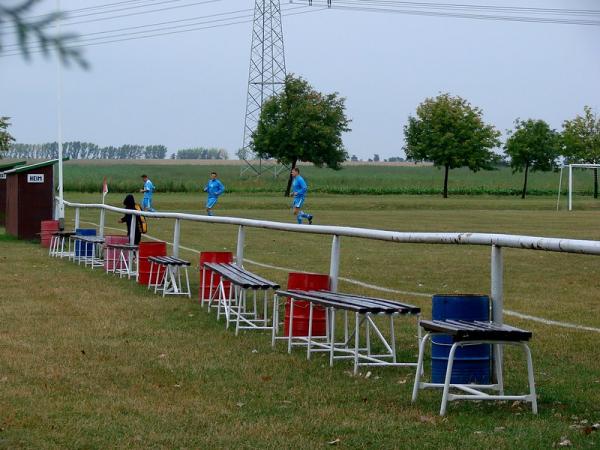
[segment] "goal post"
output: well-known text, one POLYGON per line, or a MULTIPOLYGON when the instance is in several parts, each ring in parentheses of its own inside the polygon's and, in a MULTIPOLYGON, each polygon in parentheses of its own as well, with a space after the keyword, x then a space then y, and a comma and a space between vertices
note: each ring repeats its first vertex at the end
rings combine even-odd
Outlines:
POLYGON ((563 170, 567 168, 568 198, 568 211, 572 211, 573 203, 573 188, 574 174, 573 169, 596 169, 600 168, 600 164, 584 163, 576 163, 574 164, 562 165, 560 172, 558 192, 557 201, 557 211, 559 208, 559 204, 561 195, 563 174, 563 170))

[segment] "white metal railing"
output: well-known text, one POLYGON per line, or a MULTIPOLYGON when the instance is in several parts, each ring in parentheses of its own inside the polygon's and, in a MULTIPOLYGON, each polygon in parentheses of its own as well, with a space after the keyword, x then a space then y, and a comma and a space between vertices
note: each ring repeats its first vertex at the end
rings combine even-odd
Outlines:
MULTIPOLYGON (((503 247, 580 254, 600 255, 600 241, 540 237, 486 233, 464 233, 401 232, 340 226, 304 225, 239 218, 210 216, 170 212, 145 212, 120 208, 103 204, 87 204, 64 201, 64 205, 75 208, 75 229, 80 227, 80 209, 100 209, 99 234, 104 236, 104 221, 106 211, 150 217, 174 219, 173 246, 173 255, 178 258, 179 254, 181 220, 238 226, 236 261, 238 265, 243 266, 245 238, 245 227, 268 229, 280 231, 328 235, 332 236, 332 242, 329 273, 332 291, 337 291, 338 285, 341 236, 394 242, 399 243, 426 244, 482 245, 491 247, 490 295, 492 302, 492 320, 498 324, 503 324, 503 247)), ((502 352, 494 352, 494 362, 500 373, 502 372, 502 352)), ((130 233, 131 245, 135 237, 136 220, 132 220, 130 233)))
MULTIPOLYGON (((87 204, 64 201, 66 206, 75 208, 75 228, 79 227, 80 209, 100 209, 100 235, 104 235, 104 219, 105 211, 142 216, 174 219, 173 254, 179 256, 180 232, 180 224, 181 220, 238 226, 236 257, 236 263, 243 266, 245 237, 245 227, 258 228, 290 232, 330 235, 333 239, 331 251, 330 264, 331 290, 336 291, 338 286, 340 251, 341 247, 341 236, 404 243, 482 245, 491 247, 491 292, 493 321, 503 323, 503 266, 502 247, 512 248, 595 255, 600 255, 600 241, 554 238, 486 233, 445 233, 423 232, 402 232, 339 226, 311 225, 310 226, 286 223, 240 218, 210 216, 170 212, 142 212, 101 204, 87 204)), ((130 235, 133 241, 135 221, 131 221, 132 231, 130 235)))

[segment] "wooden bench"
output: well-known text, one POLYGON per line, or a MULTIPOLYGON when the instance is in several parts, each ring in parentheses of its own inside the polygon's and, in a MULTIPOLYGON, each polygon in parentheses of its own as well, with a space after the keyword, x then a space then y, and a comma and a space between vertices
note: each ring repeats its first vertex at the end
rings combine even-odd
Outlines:
POLYGON ((102 255, 102 251, 104 243, 104 238, 100 236, 90 236, 73 234, 69 239, 74 242, 74 250, 71 257, 73 261, 79 264, 83 262, 85 266, 90 265, 93 270, 96 267, 103 267, 104 263, 102 255), (79 246, 79 255, 77 255, 78 244, 79 246), (91 245, 91 253, 89 250, 91 245))
POLYGON ((138 275, 138 263, 137 254, 139 249, 138 245, 111 243, 106 243, 105 248, 106 252, 105 259, 110 258, 111 264, 106 264, 106 273, 111 273, 118 274, 121 279, 125 275, 129 279, 138 275))
POLYGON ((479 321, 471 322, 455 320, 440 321, 436 320, 425 320, 420 322, 420 326, 427 332, 420 343, 418 362, 413 390, 412 401, 416 401, 419 389, 434 388, 442 388, 443 392, 440 415, 445 415, 448 401, 464 399, 465 400, 499 400, 522 401, 531 403, 533 413, 537 415, 537 403, 531 352, 527 343, 533 337, 531 332, 506 325, 479 321), (491 344, 495 346, 496 351, 501 351, 501 347, 505 345, 513 345, 522 348, 526 356, 528 375, 529 394, 523 395, 505 395, 502 371, 502 367, 496 367, 496 383, 490 384, 451 384, 452 369, 456 350, 460 347, 480 344, 491 344), (424 350, 427 342, 433 335, 446 335, 451 336, 453 342, 448 356, 448 360, 444 383, 427 383, 419 381, 423 371, 424 350), (460 390, 462 394, 453 394, 449 392, 451 388, 460 390), (497 391, 498 395, 491 395, 482 390, 490 390, 497 391))
POLYGON ((50 242, 49 252, 49 256, 54 257, 64 258, 65 257, 70 258, 72 255, 71 249, 70 247, 71 241, 70 237, 76 234, 74 233, 76 232, 58 231, 53 233, 50 242), (65 244, 67 244, 67 249, 65 252, 65 244))
MULTIPOLYGON (((272 345, 275 345, 276 339, 286 339, 289 353, 294 345, 306 346, 308 360, 313 352, 329 352, 330 367, 336 359, 352 359, 354 363, 354 373, 357 373, 359 366, 416 366, 417 362, 398 362, 397 357, 396 341, 394 319, 400 316, 415 316, 417 321, 417 343, 420 339, 420 329, 418 322, 421 310, 415 306, 385 299, 326 291, 278 290, 277 297, 284 296, 290 298, 288 335, 280 338, 276 337, 277 329, 273 332, 272 345), (309 302, 309 313, 308 336, 293 336, 294 307, 297 300, 309 302), (312 337, 314 306, 326 308, 326 336, 312 337), (344 311, 343 341, 336 340, 336 311, 344 311), (389 332, 387 338, 374 316, 383 316, 389 320, 389 332), (383 353, 373 353, 372 348, 373 335, 384 347, 383 353), (350 333, 348 317, 349 313, 354 315, 354 330, 350 333), (361 342, 361 328, 364 329, 364 346, 361 342)), ((278 315, 278 300, 275 300, 275 310, 278 315)))
POLYGON ((189 261, 170 256, 151 256, 147 259, 151 262, 148 285, 148 289, 154 286, 154 292, 162 291, 163 297, 167 295, 186 295, 191 299, 191 293, 189 281, 188 267, 191 265, 189 261), (186 284, 182 284, 182 268, 184 272, 186 284), (154 284, 152 277, 155 267, 156 268, 154 284))
POLYGON ((231 263, 204 263, 203 267, 211 271, 210 283, 212 287, 215 274, 221 278, 216 289, 212 292, 208 302, 209 312, 213 301, 217 302, 217 319, 219 319, 222 311, 226 319, 226 327, 229 327, 229 323, 235 320, 237 335, 241 329, 264 330, 273 330, 275 322, 273 316, 269 320, 269 292, 279 289, 280 285, 231 263), (227 294, 225 287, 225 281, 231 284, 227 294), (258 291, 263 291, 262 299, 257 295, 258 291), (248 291, 252 291, 252 298, 248 299, 248 291), (258 306, 262 300, 262 307, 258 306))

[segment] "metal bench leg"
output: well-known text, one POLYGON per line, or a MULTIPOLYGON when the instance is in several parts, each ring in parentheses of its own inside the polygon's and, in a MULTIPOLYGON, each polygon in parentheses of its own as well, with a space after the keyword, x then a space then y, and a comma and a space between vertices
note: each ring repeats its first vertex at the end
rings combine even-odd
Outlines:
POLYGON ((443 390, 442 401, 440 411, 440 415, 443 416, 446 414, 447 405, 451 379, 453 364, 456 350, 459 346, 461 342, 453 343, 449 353, 444 386, 443 390))
POLYGON ((331 320, 330 321, 330 332, 331 342, 329 359, 330 367, 334 366, 333 365, 334 360, 335 344, 335 310, 332 306, 330 309, 331 320))
POLYGON ((189 279, 188 268, 189 267, 185 266, 185 274, 186 280, 187 292, 188 298, 192 299, 191 298, 191 292, 189 279))
POLYGON ((288 354, 291 354, 292 345, 292 341, 293 317, 294 299, 290 297, 290 308, 288 328, 288 354))
POLYGON ((359 314, 357 311, 355 314, 355 341, 354 362, 354 374, 355 376, 358 372, 359 350, 359 329, 360 327, 359 314))
MULTIPOLYGON (((370 328, 370 321, 366 319, 365 328, 365 332, 366 346, 367 356, 371 356, 371 349, 370 328)), ((370 313, 366 313, 366 318, 370 317, 370 313)))
MULTIPOLYGON (((174 277, 172 272, 173 268, 171 265, 167 265, 164 269, 163 282, 163 295, 161 296, 165 297, 167 290, 171 288, 170 287, 169 284, 174 285, 174 277)), ((176 286, 173 286, 173 290, 174 288, 176 293, 177 291, 176 286)))
MULTIPOLYGON (((239 332, 240 320, 241 312, 239 306, 238 308, 238 312, 236 318, 236 328, 235 335, 238 336, 239 332)), ((245 290, 243 295, 244 297, 244 302, 245 300, 245 290)))
POLYGON ((503 350, 502 345, 496 344, 493 347, 493 355, 499 355, 498 357, 493 359, 496 378, 496 382, 498 385, 499 395, 504 395, 503 370, 502 364, 503 358, 502 359, 503 350))
POLYGON ((349 327, 348 318, 348 311, 346 310, 344 310, 344 342, 346 343, 345 346, 347 349, 348 337, 349 339, 349 334, 348 325, 349 327))
POLYGON ((420 377, 423 376, 423 364, 425 347, 428 340, 431 334, 426 334, 423 338, 419 343, 419 349, 417 365, 415 376, 415 380, 413 388, 412 399, 413 404, 417 400, 418 392, 420 388, 420 377))
MULTIPOLYGON (((220 296, 221 294, 221 290, 220 283, 216 288, 214 293, 213 290, 214 272, 211 271, 210 275, 209 288, 208 313, 209 312, 210 314, 210 310, 212 305, 212 301, 215 297, 215 293, 218 292, 220 296)), ((217 304, 217 315, 219 312, 219 304, 217 304)), ((217 319, 218 321, 218 316, 217 319)))
POLYGON ((203 267, 201 271, 201 283, 200 300, 200 304, 202 308, 204 307, 205 297, 204 298, 206 275, 206 271, 204 267, 203 267))
POLYGON ((308 328, 307 355, 307 360, 310 360, 311 350, 312 333, 313 317, 313 303, 309 301, 309 321, 308 328))
POLYGON ((279 304, 277 294, 273 294, 273 319, 272 340, 272 346, 274 349, 278 330, 279 322, 278 316, 278 312, 279 304))
POLYGON ((528 345, 525 343, 520 343, 526 355, 528 372, 528 381, 529 385, 532 408, 532 414, 538 414, 537 401, 534 377, 533 366, 531 352, 528 345))
POLYGON ((393 363, 397 363, 396 342, 395 336, 394 321, 394 316, 392 313, 390 316, 390 342, 392 350, 392 359, 393 363))
MULTIPOLYGON (((148 283, 147 289, 149 290, 152 284, 152 278, 154 262, 155 261, 151 261, 149 278, 148 283)), ((156 292, 156 286, 154 292, 155 294, 156 292)))

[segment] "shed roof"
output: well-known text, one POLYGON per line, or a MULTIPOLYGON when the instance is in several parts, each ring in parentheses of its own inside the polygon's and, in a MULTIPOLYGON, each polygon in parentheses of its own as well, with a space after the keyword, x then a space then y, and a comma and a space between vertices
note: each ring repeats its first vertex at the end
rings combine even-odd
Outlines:
POLYGON ((0 172, 3 172, 14 168, 18 166, 20 166, 26 164, 26 161, 17 161, 15 162, 0 164, 0 172))
MULTIPOLYGON (((20 173, 49 166, 58 163, 59 159, 54 159, 46 161, 18 167, 11 170, 6 171, 3 173, 9 174, 20 173)), ((63 158, 64 162, 70 158, 63 158)))

